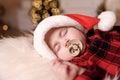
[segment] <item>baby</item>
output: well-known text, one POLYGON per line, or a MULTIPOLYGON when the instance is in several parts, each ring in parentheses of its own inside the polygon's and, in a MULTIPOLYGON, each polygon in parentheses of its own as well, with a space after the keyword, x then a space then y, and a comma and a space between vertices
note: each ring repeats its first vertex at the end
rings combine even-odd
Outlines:
POLYGON ((120 63, 119 65, 120 57, 120 53, 119 55, 120 49, 120 33, 115 30, 112 31, 111 29, 113 28, 115 21, 115 17, 114 13, 110 12, 111 11, 106 11, 99 15, 98 18, 95 18, 83 15, 77 14, 70 14, 60 15, 54 16, 47 18, 40 23, 39 24, 34 33, 34 46, 38 53, 45 57, 49 59, 54 61, 52 61, 52 66, 54 71, 60 76, 63 77, 61 80, 91 80, 95 79, 96 76, 99 75, 104 71, 110 75, 114 77, 117 72, 119 75, 120 71, 120 63), (94 35, 90 36, 90 37, 86 35, 95 25, 99 25, 97 26, 97 30, 95 30, 94 35), (79 71, 82 74, 80 75, 79 76, 79 71), (58 58, 59 59, 55 60, 54 59, 58 58), (107 31, 108 32, 103 32, 103 31, 107 31))

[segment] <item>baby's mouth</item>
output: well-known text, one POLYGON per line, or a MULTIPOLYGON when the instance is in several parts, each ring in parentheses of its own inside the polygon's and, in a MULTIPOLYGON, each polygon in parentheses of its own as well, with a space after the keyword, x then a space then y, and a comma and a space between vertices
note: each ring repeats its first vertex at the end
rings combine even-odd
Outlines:
POLYGON ((68 40, 66 47, 68 50, 71 56, 79 56, 77 55, 81 54, 83 47, 83 45, 81 41, 79 40, 74 39, 69 41, 68 40))

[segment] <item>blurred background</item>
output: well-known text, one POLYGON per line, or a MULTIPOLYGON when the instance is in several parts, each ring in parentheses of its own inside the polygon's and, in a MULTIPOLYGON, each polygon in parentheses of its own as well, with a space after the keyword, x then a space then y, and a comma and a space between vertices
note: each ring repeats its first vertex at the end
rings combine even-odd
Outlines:
POLYGON ((119 14, 120 13, 120 9, 119 3, 120 5, 120 0, 0 0, 0 36, 5 35, 10 35, 15 34, 15 35, 19 32, 33 31, 38 23, 45 18, 49 16, 60 14, 69 13, 78 13, 87 15, 96 17, 99 13, 105 10, 111 10, 119 14), (115 5, 117 4, 118 6, 115 5))

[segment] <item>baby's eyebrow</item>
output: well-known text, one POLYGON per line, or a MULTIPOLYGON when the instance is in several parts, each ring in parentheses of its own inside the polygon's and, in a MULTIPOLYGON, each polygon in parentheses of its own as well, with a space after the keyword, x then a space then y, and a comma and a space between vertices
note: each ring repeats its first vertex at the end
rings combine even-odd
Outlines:
POLYGON ((59 31, 57 36, 61 36, 61 33, 63 29, 62 27, 59 31))
POLYGON ((58 43, 55 43, 53 46, 54 51, 55 49, 55 48, 58 43))
POLYGON ((60 44, 59 43, 55 43, 54 47, 54 51, 57 53, 60 47, 60 44), (57 48, 56 49, 56 47, 57 47, 57 48))
POLYGON ((54 47, 58 44, 54 43, 56 44, 53 44, 53 48, 56 48, 54 47))
POLYGON ((55 45, 57 44, 53 43, 52 42, 51 46, 50 46, 52 51, 54 52, 55 51, 54 48, 55 50, 55 45))
POLYGON ((60 31, 59 35, 62 37, 63 36, 67 33, 67 28, 62 28, 60 31))

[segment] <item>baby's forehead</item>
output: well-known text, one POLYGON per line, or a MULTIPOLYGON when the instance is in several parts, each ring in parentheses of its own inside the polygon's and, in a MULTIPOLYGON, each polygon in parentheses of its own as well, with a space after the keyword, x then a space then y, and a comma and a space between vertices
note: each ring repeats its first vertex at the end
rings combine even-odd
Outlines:
POLYGON ((50 40, 51 35, 55 34, 55 32, 65 28, 69 28, 71 27, 75 28, 72 26, 61 26, 59 27, 54 27, 48 30, 45 35, 45 40, 48 41, 50 40))
POLYGON ((50 38, 52 34, 56 34, 53 32, 58 31, 65 28, 72 28, 70 27, 74 28, 76 27, 70 26, 61 26, 59 27, 54 27, 48 30, 45 35, 45 38, 50 38))
POLYGON ((59 27, 57 28, 52 28, 47 31, 49 32, 46 32, 45 36, 45 40, 49 41, 51 36, 56 33, 54 33, 54 32, 61 29, 62 28, 64 27, 59 27))

